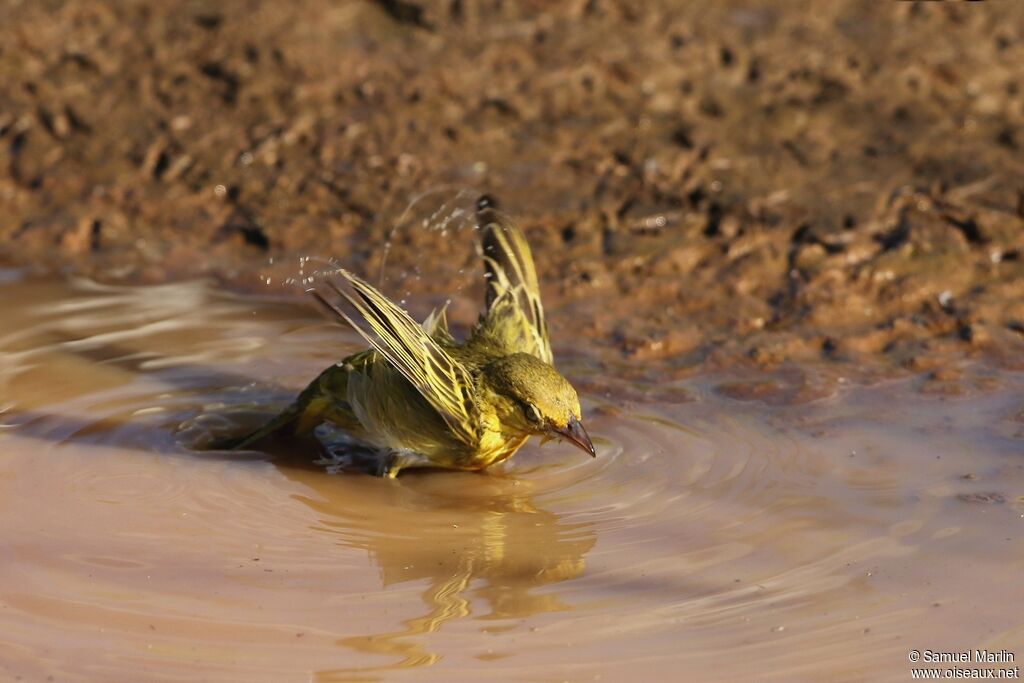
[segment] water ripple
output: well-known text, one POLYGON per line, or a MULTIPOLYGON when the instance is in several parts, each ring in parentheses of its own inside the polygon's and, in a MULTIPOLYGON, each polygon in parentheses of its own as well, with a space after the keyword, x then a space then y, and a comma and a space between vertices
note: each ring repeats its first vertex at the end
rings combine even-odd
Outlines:
POLYGON ((583 396, 600 457, 591 460, 566 444, 528 445, 513 461, 486 474, 411 472, 393 481, 352 474, 330 475, 314 442, 276 444, 269 452, 223 453, 198 451, 203 438, 258 423, 326 365, 352 348, 352 338, 282 304, 217 296, 198 283, 145 289, 78 284, 38 284, 3 301, 24 301, 7 312, 19 331, 0 334, 0 375, 7 409, 0 414, 0 505, 6 561, 0 565, 0 659, 25 678, 46 671, 105 681, 132 671, 158 671, 165 680, 363 680, 417 667, 439 680, 573 678, 701 678, 876 678, 904 670, 905 647, 962 635, 968 614, 991 625, 993 643, 1020 633, 1020 588, 993 580, 1009 567, 1023 569, 1015 549, 1021 511, 1013 505, 1024 483, 1018 444, 1006 422, 1020 409, 1013 394, 994 393, 961 402, 911 397, 904 384, 851 390, 837 400, 786 407, 736 401, 707 390, 700 380, 670 388, 694 401, 616 405, 614 396, 583 396), (974 558, 951 570, 951 557, 974 558), (979 599, 957 601, 968 587, 979 599))

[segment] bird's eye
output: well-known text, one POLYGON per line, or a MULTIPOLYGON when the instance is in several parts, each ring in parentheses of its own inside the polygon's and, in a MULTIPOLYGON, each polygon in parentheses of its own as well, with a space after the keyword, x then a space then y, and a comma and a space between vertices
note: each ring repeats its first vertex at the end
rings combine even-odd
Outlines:
POLYGON ((540 423, 542 419, 539 409, 534 404, 526 403, 523 408, 525 414, 528 420, 534 423, 540 423))

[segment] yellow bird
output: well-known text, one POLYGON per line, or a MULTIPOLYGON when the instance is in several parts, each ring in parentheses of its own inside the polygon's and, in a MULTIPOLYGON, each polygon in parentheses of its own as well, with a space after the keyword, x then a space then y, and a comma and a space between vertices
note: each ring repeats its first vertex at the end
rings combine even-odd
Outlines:
POLYGON ((465 342, 459 343, 450 335, 444 309, 432 313, 421 325, 369 283, 341 269, 325 280, 329 293, 309 290, 320 302, 363 337, 372 348, 350 356, 323 371, 281 414, 248 436, 218 445, 223 448, 242 448, 287 427, 302 435, 326 421, 382 453, 377 475, 393 478, 403 469, 416 466, 478 471, 510 458, 531 435, 565 438, 594 457, 597 452, 582 425, 579 398, 573 386, 555 369, 532 256, 521 230, 485 196, 477 202, 477 220, 482 232, 483 256, 487 285, 485 309, 465 342), (360 326, 345 309, 347 304, 370 329, 360 326))

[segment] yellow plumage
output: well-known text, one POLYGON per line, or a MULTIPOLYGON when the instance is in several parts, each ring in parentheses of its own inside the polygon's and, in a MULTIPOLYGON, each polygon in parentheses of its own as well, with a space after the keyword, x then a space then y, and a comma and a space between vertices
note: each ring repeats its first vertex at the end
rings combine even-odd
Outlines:
POLYGON ((379 475, 393 477, 404 467, 419 466, 479 470, 511 457, 531 435, 563 436, 593 455, 594 449, 580 422, 580 402, 571 384, 555 370, 532 257, 527 242, 518 227, 483 197, 478 203, 487 290, 485 309, 467 341, 458 344, 449 332, 443 310, 433 313, 421 326, 374 287, 340 268, 311 293, 327 308, 357 331, 372 348, 348 357, 323 371, 284 412, 250 435, 225 445, 239 449, 288 426, 303 434, 326 421, 346 431, 351 437, 383 451, 379 475), (349 311, 366 323, 365 329, 349 311))

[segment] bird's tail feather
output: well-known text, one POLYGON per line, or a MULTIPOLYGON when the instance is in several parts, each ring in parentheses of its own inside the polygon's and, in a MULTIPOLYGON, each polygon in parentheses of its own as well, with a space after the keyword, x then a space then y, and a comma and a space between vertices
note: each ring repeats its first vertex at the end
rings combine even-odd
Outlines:
POLYGON ((211 443, 210 450, 240 450, 293 424, 303 414, 301 409, 297 404, 293 404, 281 413, 256 430, 241 436, 224 438, 211 443))

